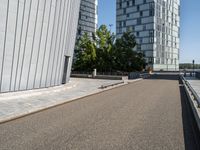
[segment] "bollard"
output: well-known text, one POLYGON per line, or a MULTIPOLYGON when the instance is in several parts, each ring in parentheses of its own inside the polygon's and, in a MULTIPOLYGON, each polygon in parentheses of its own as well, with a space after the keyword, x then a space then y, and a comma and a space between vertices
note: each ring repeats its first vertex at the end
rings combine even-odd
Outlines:
POLYGON ((97 69, 94 69, 92 75, 93 78, 95 78, 97 74, 97 69))

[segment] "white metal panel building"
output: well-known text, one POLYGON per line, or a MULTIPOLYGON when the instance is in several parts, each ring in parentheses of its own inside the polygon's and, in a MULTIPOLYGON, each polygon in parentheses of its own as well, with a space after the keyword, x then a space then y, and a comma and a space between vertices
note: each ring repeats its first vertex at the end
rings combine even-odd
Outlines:
POLYGON ((0 26, 0 92, 5 92, 23 90, 47 87, 58 85, 65 83, 69 80, 75 41, 79 14, 80 0, 0 0, 0 19, 1 17, 0 26))

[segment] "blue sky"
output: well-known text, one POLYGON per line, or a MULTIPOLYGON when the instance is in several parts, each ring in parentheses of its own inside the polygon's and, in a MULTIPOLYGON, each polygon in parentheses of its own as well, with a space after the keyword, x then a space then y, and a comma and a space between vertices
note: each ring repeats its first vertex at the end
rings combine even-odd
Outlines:
MULTIPOLYGON (((180 62, 192 62, 193 58, 198 63, 200 63, 200 0, 181 0, 181 33, 180 54, 180 62)), ((115 13, 116 15, 115 8, 116 0, 99 0, 99 15, 99 25, 104 24, 106 24, 109 28, 109 24, 112 24, 112 31, 115 31, 115 13)))

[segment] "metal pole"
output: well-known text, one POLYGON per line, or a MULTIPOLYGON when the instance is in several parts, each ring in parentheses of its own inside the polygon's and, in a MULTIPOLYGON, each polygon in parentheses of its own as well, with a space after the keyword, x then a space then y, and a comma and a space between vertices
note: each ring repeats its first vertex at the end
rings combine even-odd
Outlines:
POLYGON ((175 72, 177 69, 176 70, 176 65, 177 61, 175 57, 175 72))
POLYGON ((110 28, 110 33, 112 30, 112 28, 113 24, 109 24, 110 28))
POLYGON ((193 77, 195 73, 195 60, 193 60, 192 64, 193 62, 193 77))
POLYGON ((167 61, 167 72, 168 70, 168 58, 166 59, 167 61))

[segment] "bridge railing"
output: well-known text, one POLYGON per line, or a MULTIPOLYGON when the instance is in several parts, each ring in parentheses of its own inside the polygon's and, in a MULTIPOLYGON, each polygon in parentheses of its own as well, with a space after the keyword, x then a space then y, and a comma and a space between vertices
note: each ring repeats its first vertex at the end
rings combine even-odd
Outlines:
POLYGON ((196 72, 196 78, 200 79, 200 72, 196 72))
POLYGON ((142 72, 130 72, 128 76, 129 79, 133 79, 142 78, 144 79, 150 77, 150 74, 145 72, 141 73, 142 72))
POLYGON ((190 93, 193 97, 195 101, 196 99, 196 101, 198 105, 199 108, 200 106, 200 98, 196 92, 185 78, 185 77, 181 75, 182 80, 184 83, 185 88, 189 90, 190 93))

